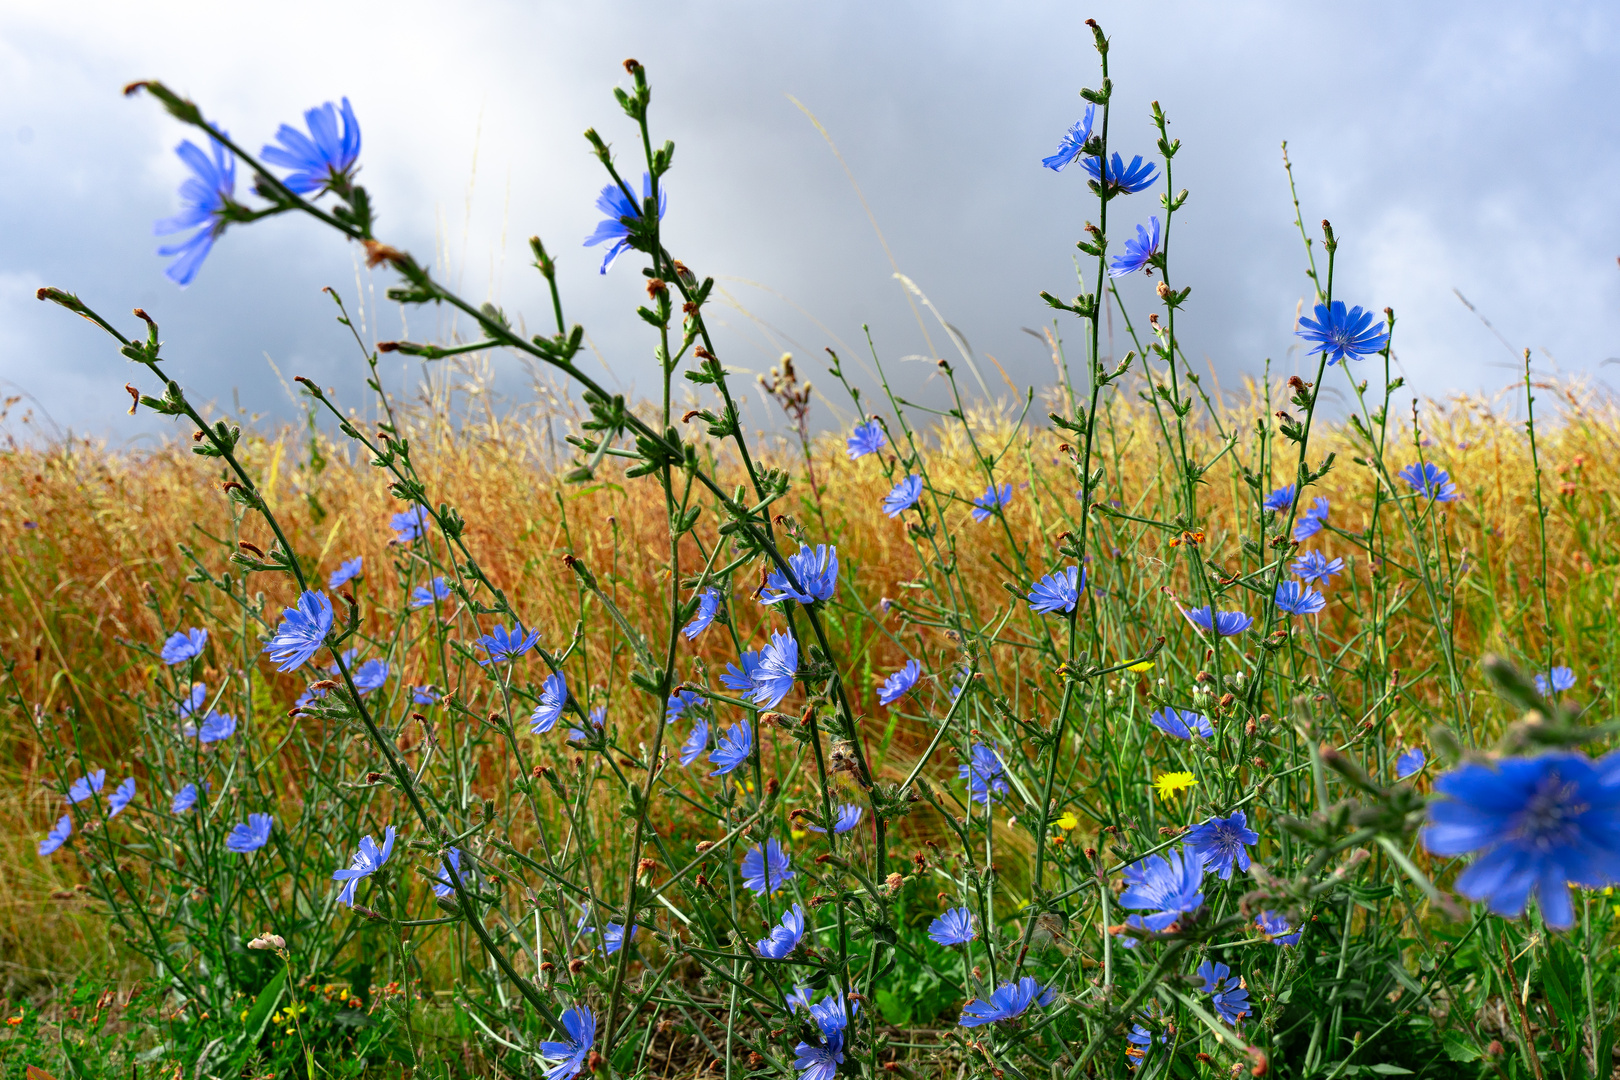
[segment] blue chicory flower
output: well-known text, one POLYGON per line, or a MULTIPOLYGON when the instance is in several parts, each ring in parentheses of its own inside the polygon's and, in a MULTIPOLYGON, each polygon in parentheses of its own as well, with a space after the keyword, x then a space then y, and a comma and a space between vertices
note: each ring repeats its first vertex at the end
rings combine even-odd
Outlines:
POLYGON ((805 933, 805 918, 801 905, 795 903, 790 910, 785 912, 778 926, 772 928, 768 936, 756 942, 757 949, 762 956, 773 959, 783 959, 793 952, 805 933))
POLYGON ((72 831, 72 822, 71 815, 65 813, 48 832, 45 837, 39 841, 37 849, 39 856, 43 857, 52 854, 63 846, 67 841, 72 831))
POLYGON ((773 632, 771 640, 759 654, 759 660, 754 672, 754 689, 752 697, 757 704, 766 709, 775 708, 792 689, 797 676, 799 658, 797 641, 789 633, 773 632))
POLYGON ((179 717, 184 718, 192 715, 203 706, 207 699, 208 694, 206 685, 202 683, 193 683, 187 695, 177 703, 176 712, 179 717))
POLYGON ((1431 462, 1411 463, 1399 471, 1398 476, 1421 495, 1433 501, 1444 503, 1456 501, 1462 498, 1462 494, 1452 481, 1447 471, 1439 468, 1431 462))
POLYGON ((554 672, 546 678, 542 684, 539 701, 530 717, 532 732, 538 734, 548 733, 560 717, 567 703, 569 694, 565 678, 561 672, 554 672))
POLYGON ((1125 241, 1124 254, 1115 258, 1112 262, 1108 272, 1110 277, 1121 277, 1151 267, 1153 259, 1157 254, 1161 239, 1160 223, 1154 215, 1150 220, 1152 227, 1151 237, 1146 228, 1140 225, 1136 227, 1136 237, 1125 241))
POLYGON ((1412 748, 1398 756, 1395 764, 1397 780, 1404 779, 1421 771, 1426 763, 1426 753, 1420 748, 1412 748))
POLYGON ((531 631, 526 634, 519 623, 512 632, 503 625, 497 625, 491 632, 476 639, 472 645, 486 652, 486 658, 478 662, 482 667, 495 662, 508 662, 524 654, 538 643, 539 631, 531 631))
POLYGON ((878 700, 881 705, 887 706, 909 692, 918 682, 922 673, 921 665, 917 660, 911 659, 900 669, 889 675, 879 689, 878 700))
POLYGON ((1010 789, 1006 783, 1004 767, 994 747, 990 745, 975 742, 970 748, 969 762, 958 766, 958 779, 967 779, 971 798, 982 805, 988 805, 991 799, 1006 795, 1010 789))
POLYGON ((104 785, 106 770, 101 769, 90 773, 71 782, 67 793, 66 800, 69 804, 76 804, 90 798, 93 793, 101 790, 104 785))
POLYGON ((413 610, 431 606, 437 601, 444 601, 450 599, 451 591, 443 576, 435 576, 428 584, 415 587, 412 592, 408 606, 413 610))
POLYGON ((1082 164, 1094 182, 1104 187, 1107 194, 1111 195, 1137 193, 1152 185, 1157 178, 1156 166, 1151 163, 1145 163, 1140 155, 1135 155, 1129 165, 1124 164, 1121 155, 1115 151, 1106 167, 1100 158, 1094 156, 1084 158, 1082 164))
POLYGON ((703 695, 693 690, 681 690, 667 698, 665 720, 673 720, 682 716, 689 707, 701 705, 706 701, 703 695))
MULTIPOLYGON (((584 246, 593 246, 611 241, 612 245, 606 253, 598 273, 605 275, 611 265, 622 252, 631 246, 631 224, 641 221, 643 207, 634 202, 616 182, 603 187, 596 201, 597 209, 606 216, 593 233, 585 239, 584 246)), ((661 187, 659 191, 657 213, 660 222, 667 211, 668 190, 661 187)), ((642 204, 652 197, 652 177, 644 172, 642 188, 642 204)))
POLYGON ((995 990, 988 1001, 972 1000, 964 1006, 959 1023, 965 1027, 975 1027, 1016 1018, 1033 1005, 1044 1007, 1056 999, 1055 990, 1041 987, 1032 976, 1025 976, 1015 983, 1006 983, 995 990))
POLYGON ((915 506, 920 499, 924 486, 921 475, 912 474, 899 481, 883 499, 882 511, 891 518, 899 518, 906 510, 915 506))
MULTIPOLYGON (((475 888, 477 878, 475 870, 469 859, 464 865, 462 854, 457 848, 451 847, 445 853, 444 857, 465 889, 475 888)), ((455 894, 455 885, 451 878, 449 869, 442 869, 439 873, 432 878, 434 895, 441 898, 452 898, 455 894)))
POLYGON ((109 794, 107 801, 107 816, 109 820, 123 811, 135 798, 137 787, 136 780, 133 776, 125 779, 114 791, 109 794))
POLYGON ((329 101, 304 113, 309 135, 287 124, 280 125, 275 137, 280 146, 266 145, 261 152, 261 158, 268 164, 292 170, 281 182, 297 195, 324 190, 342 190, 352 177, 361 147, 361 135, 357 120, 348 98, 344 96, 340 111, 329 101), (341 133, 338 125, 341 114, 341 133))
POLYGON ((362 574, 363 564, 363 556, 357 556, 340 563, 340 566, 328 577, 328 588, 335 590, 362 574))
POLYGON ((964 945, 976 938, 972 913, 969 908, 964 906, 947 910, 931 922, 928 929, 928 936, 936 943, 943 946, 964 945))
POLYGON ((752 694, 756 687, 755 678, 764 650, 744 650, 736 664, 728 663, 726 671, 720 676, 720 680, 727 688, 746 694, 752 694))
POLYGON ((834 1080, 838 1068, 844 1061, 842 1050, 842 1034, 826 1039, 819 1045, 801 1041, 796 1044, 793 1066, 799 1073, 799 1080, 834 1080))
POLYGON ((720 595, 714 588, 705 588, 698 596, 698 608, 691 621, 683 628, 682 633, 689 641, 693 640, 713 623, 720 609, 721 599, 720 595))
POLYGON ((747 762, 752 752, 753 744, 751 725, 744 719, 726 730, 719 738, 716 748, 709 756, 709 761, 719 767, 710 776, 718 776, 729 773, 747 762))
MULTIPOLYGON (((608 922, 602 932, 603 943, 602 948, 604 955, 610 956, 616 954, 624 945, 627 939, 626 931, 621 923, 608 922)), ((627 938, 633 942, 639 934, 640 927, 632 925, 627 938)), ((593 932, 591 928, 587 928, 587 932, 593 932)))
POLYGON ((887 443, 886 433, 880 422, 874 418, 855 426, 845 441, 849 458, 854 459, 877 452, 887 443))
POLYGON ((1321 593, 1302 585, 1298 581, 1289 580, 1278 584, 1274 597, 1277 607, 1285 613, 1297 615, 1312 615, 1320 613, 1326 606, 1326 599, 1321 593))
POLYGON ((541 1056, 549 1066, 545 1071, 546 1080, 570 1080, 583 1069, 594 1045, 596 1023, 593 1012, 586 1006, 575 1006, 564 1011, 560 1018, 566 1034, 565 1041, 542 1041, 539 1048, 541 1056))
POLYGON ((394 826, 390 825, 385 828, 385 839, 380 848, 371 835, 361 837, 357 850, 348 868, 335 870, 331 879, 345 883, 336 898, 337 903, 353 907, 355 898, 355 890, 358 883, 378 871, 390 857, 396 831, 394 826))
MULTIPOLYGON (((850 1005, 841 990, 836 985, 830 988, 822 1000, 808 1007, 811 1017, 823 1035, 829 1039, 840 1037, 847 1028, 850 1017, 850 1005)), ((853 1007, 857 1012, 859 1007, 857 1002, 853 1007)))
POLYGON ((1240 977, 1230 974, 1227 965, 1206 960, 1196 972, 1204 981, 1203 992, 1212 996, 1212 1003, 1220 1016, 1229 1023, 1237 1027, 1251 1008, 1246 988, 1244 988, 1240 977))
POLYGON ((1084 588, 1084 579, 1077 566, 1071 565, 1055 573, 1049 573, 1035 583, 1027 597, 1031 610, 1040 613, 1068 613, 1073 611, 1084 588))
POLYGON ((224 232, 234 193, 235 157, 219 140, 210 138, 211 157, 189 140, 181 141, 175 152, 194 174, 183 181, 179 193, 183 208, 177 215, 154 223, 154 235, 166 236, 198 226, 196 232, 177 243, 160 246, 156 253, 161 257, 175 257, 164 273, 179 286, 184 287, 192 282, 215 241, 224 232))
POLYGON ((273 815, 260 813, 249 814, 247 821, 236 824, 228 835, 226 841, 226 849, 239 854, 250 853, 263 847, 268 841, 273 825, 273 815))
POLYGON ((290 672, 307 663, 324 644, 333 622, 333 608, 323 592, 305 591, 294 606, 283 610, 283 622, 264 648, 281 673, 290 672))
POLYGON ((694 724, 691 732, 686 740, 681 746, 679 760, 682 766, 688 766, 705 754, 708 745, 709 725, 707 720, 700 718, 694 724))
POLYGON ((1084 116, 1069 128, 1063 137, 1056 152, 1052 155, 1043 159, 1041 163, 1043 167, 1060 172, 1082 154, 1083 148, 1091 133, 1096 105, 1088 104, 1084 116))
POLYGON ((797 874, 791 868, 791 859, 774 836, 768 840, 763 850, 757 845, 749 848, 740 864, 743 883, 746 887, 757 894, 774 893, 797 874))
POLYGON ((1535 684, 1539 693, 1545 697, 1555 693, 1567 692, 1575 686, 1576 678, 1572 669, 1566 666, 1555 666, 1547 673, 1535 675, 1535 684))
POLYGON ((1294 503, 1296 489, 1294 485, 1286 485, 1269 493, 1262 502, 1263 510, 1274 513, 1285 513, 1294 503))
POLYGON ((1456 880, 1455 889, 1472 900, 1485 901, 1498 916, 1517 917, 1535 892, 1546 924, 1560 930, 1574 925, 1569 883, 1595 889, 1620 881, 1620 752, 1594 762, 1578 752, 1555 752, 1529 758, 1505 758, 1492 766, 1470 763, 1442 774, 1433 785, 1446 799, 1428 804, 1428 822, 1419 835, 1429 853, 1453 858, 1474 852, 1477 858, 1456 880))
POLYGON ((188 631, 175 633, 166 640, 161 649, 160 656, 165 663, 174 666, 196 658, 201 655, 208 637, 208 630, 200 628, 194 628, 188 631))
POLYGON ((813 548, 805 545, 786 560, 789 568, 801 587, 795 588, 786 575, 779 569, 772 570, 767 576, 764 595, 760 601, 768 606, 791 598, 805 605, 832 599, 837 589, 838 567, 837 548, 819 543, 813 548))
POLYGON ((970 514, 976 522, 987 522, 994 514, 1011 501, 1013 490, 1012 483, 1005 483, 998 489, 993 482, 982 495, 973 500, 974 508, 970 514))
POLYGON ((1309 508, 1299 513, 1296 518, 1293 536, 1294 542, 1302 542, 1319 533, 1326 525, 1331 503, 1326 497, 1317 497, 1309 508))
POLYGON ((1213 737, 1213 731, 1210 720, 1204 715, 1188 710, 1182 710, 1168 707, 1150 714, 1150 722, 1167 734, 1179 739, 1190 741, 1194 736, 1207 739, 1213 737))
POLYGON ((1320 583, 1325 585, 1330 584, 1333 576, 1344 572, 1344 561, 1341 557, 1328 560, 1321 552, 1311 551, 1299 556, 1289 569, 1306 584, 1320 583))
POLYGON ((188 727, 186 734, 195 736, 200 744, 207 744, 224 741, 233 736, 236 730, 237 722, 233 715, 216 712, 211 712, 194 731, 188 727))
POLYGON ((1373 313, 1358 306, 1348 309, 1343 301, 1334 301, 1331 306, 1319 304, 1315 305, 1315 319, 1303 317, 1299 320, 1300 329, 1295 332, 1311 346, 1311 351, 1327 353, 1329 366, 1347 357, 1356 358, 1382 352, 1388 344, 1388 333, 1373 313))
MULTIPOLYGON (((842 834, 851 831, 859 824, 864 812, 862 807, 854 804, 841 804, 838 809, 838 813, 833 828, 834 834, 842 834)), ((805 828, 810 831, 820 833, 827 832, 824 827, 806 822, 805 828)))
POLYGON ((1152 913, 1142 918, 1141 925, 1154 932, 1166 931, 1183 914, 1197 911, 1203 904, 1202 884, 1205 867, 1203 858, 1194 852, 1171 851, 1164 855, 1152 855, 1125 868, 1122 876, 1127 887, 1117 901, 1122 908, 1152 913))
POLYGON ((390 517, 390 526, 395 532, 393 542, 403 544, 411 543, 423 537, 431 520, 427 512, 422 506, 414 504, 405 510, 390 517))
POLYGON ((177 814, 187 812, 194 808, 198 800, 199 792, 196 783, 186 783, 175 793, 171 806, 171 813, 177 814))
POLYGON ((440 692, 431 684, 410 687, 413 704, 428 705, 437 704, 440 699, 440 692))
MULTIPOLYGON (((592 727, 599 730, 605 726, 605 720, 606 706, 597 706, 590 710, 587 719, 588 724, 592 727)), ((590 736, 587 732, 578 728, 571 727, 568 734, 569 741, 588 741, 590 736)))
POLYGON ((1206 632, 1212 629, 1220 636, 1233 636, 1247 630, 1253 623, 1253 618, 1240 611, 1228 611, 1215 612, 1212 621, 1210 608, 1205 606, 1185 610, 1183 614, 1193 625, 1206 632))
POLYGON ((1289 946, 1297 944, 1301 934, 1301 930, 1294 930, 1283 916, 1274 911, 1264 910, 1255 918, 1255 924, 1267 937, 1270 942, 1277 946, 1289 946))
POLYGON ((1230 880, 1235 869, 1248 872, 1251 862, 1247 847, 1257 845, 1260 839, 1257 833, 1247 827, 1246 812, 1240 809, 1235 811, 1227 818, 1212 817, 1188 832, 1183 845, 1193 854, 1202 858, 1207 870, 1218 871, 1222 880, 1230 880))
POLYGON ((386 681, 390 673, 390 665, 382 658, 371 658, 361 664, 351 672, 355 687, 361 694, 365 694, 382 686, 386 681))

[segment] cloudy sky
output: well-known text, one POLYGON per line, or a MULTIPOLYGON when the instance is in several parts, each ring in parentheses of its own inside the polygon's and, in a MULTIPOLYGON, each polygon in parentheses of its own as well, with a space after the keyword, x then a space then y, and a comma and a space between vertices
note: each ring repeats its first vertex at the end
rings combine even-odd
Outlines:
MULTIPOLYGON (((536 232, 560 255, 567 317, 584 324, 610 384, 635 394, 656 392, 649 330, 633 316, 641 279, 630 259, 599 277, 595 251, 581 248, 603 178, 579 133, 592 124, 628 155, 634 133, 609 96, 632 55, 653 75, 655 132, 678 143, 665 236, 678 258, 720 280, 733 305, 720 314, 727 363, 758 372, 789 350, 823 391, 822 348, 862 347, 864 323, 899 382, 924 395, 928 344, 845 172, 791 95, 821 119, 860 184, 895 261, 972 344, 1021 384, 1051 377, 1048 352, 1022 329, 1050 322, 1037 292, 1075 293, 1073 243, 1092 209, 1078 169, 1055 175, 1037 165, 1080 111, 1078 88, 1098 82, 1085 16, 1110 33, 1116 94, 1111 141, 1127 154, 1152 150, 1149 101, 1161 101, 1183 146, 1175 182, 1193 193, 1177 222, 1175 276, 1194 290, 1181 326, 1185 350, 1231 386, 1247 372, 1294 369, 1293 317, 1308 289, 1278 144, 1288 140, 1307 223, 1330 217, 1342 240, 1336 295, 1400 315, 1396 349, 1407 378, 1425 394, 1496 390, 1512 380, 1513 355, 1452 292, 1465 293, 1512 348, 1532 347, 1544 368, 1620 380, 1619 288, 1620 16, 1613 4, 1194 2, 990 3, 416 3, 77 3, 71 8, 5 0, 0 10, 0 389, 33 410, 38 431, 90 431, 123 442, 164 430, 152 417, 126 418, 128 366, 88 325, 32 299, 41 283, 72 289, 109 314, 143 306, 161 322, 173 373, 199 398, 285 417, 293 409, 275 372, 310 375, 356 398, 359 364, 320 287, 363 300, 367 332, 388 339, 407 329, 346 244, 308 219, 282 218, 229 232, 186 291, 165 280, 150 225, 176 210, 181 128, 151 100, 120 97, 127 80, 158 77, 199 102, 218 124, 255 148, 309 106, 348 95, 364 127, 363 178, 380 210, 379 235, 432 261, 473 300, 493 299, 542 329, 547 308, 524 241, 536 232)), ((1132 225, 1155 212, 1160 186, 1113 204, 1114 221, 1132 225)), ((455 329, 419 311, 404 316, 418 339, 455 329)), ((522 394, 526 382, 516 361, 497 358, 503 389, 522 394)), ((412 385, 420 369, 393 366, 392 385, 412 385)))

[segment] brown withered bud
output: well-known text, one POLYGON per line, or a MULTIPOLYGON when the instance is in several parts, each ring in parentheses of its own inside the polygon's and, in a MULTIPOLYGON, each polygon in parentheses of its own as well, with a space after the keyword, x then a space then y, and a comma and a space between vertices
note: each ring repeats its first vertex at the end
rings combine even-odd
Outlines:
POLYGON ((710 850, 715 846, 715 842, 711 841, 699 841, 696 845, 696 853, 703 854, 710 850))
POLYGON ((1195 675, 1195 682, 1200 684, 1212 682, 1214 677, 1208 671, 1200 670, 1195 675))
POLYGON ((638 874, 647 874, 656 869, 657 864, 655 860, 651 858, 641 858, 638 863, 638 874))
POLYGON ((338 688, 341 684, 335 680, 323 679, 311 684, 311 689, 315 690, 326 691, 338 688))
POLYGON ((903 884, 903 876, 898 872, 891 872, 887 877, 885 881, 886 890, 892 895, 900 890, 903 884))
POLYGON ((384 778, 383 772, 372 771, 365 774, 365 782, 368 784, 375 784, 380 783, 384 778))
POLYGON ((1232 692, 1227 692, 1217 701, 1220 708, 1230 708, 1235 701, 1235 696, 1232 692))
POLYGON ((1171 294, 1171 290, 1165 282, 1161 281, 1156 288, 1156 292, 1161 300, 1168 299, 1171 294))
POLYGON ((709 360, 714 358, 712 354, 702 345, 697 345, 694 350, 694 354, 698 359, 709 360))
POLYGON ((576 958, 568 961, 568 969, 571 974, 577 975, 585 967, 585 961, 581 958, 576 958))
POLYGON ((1269 1060, 1265 1052, 1260 1047, 1248 1046, 1245 1051, 1251 1062, 1250 1075, 1256 1077, 1263 1077, 1269 1073, 1269 1060))
POLYGON ((539 965, 539 969, 543 974, 547 974, 555 970, 555 964, 550 961, 544 961, 539 965))
POLYGON ((662 279, 656 278, 652 278, 647 281, 646 290, 650 298, 656 299, 662 294, 667 294, 667 285, 662 279))
POLYGON ((263 559, 264 555, 264 551, 252 543, 245 541, 238 541, 238 547, 243 550, 250 552, 263 559))
POLYGON ((1264 770, 1267 768, 1267 764, 1260 756, 1256 756, 1251 759, 1251 765, 1258 770, 1264 770))
POLYGON ((642 69, 642 65, 635 58, 628 58, 623 61, 623 66, 627 73, 633 75, 642 69))
POLYGON ((1305 382, 1297 374, 1290 376, 1286 384, 1296 392, 1303 393, 1309 389, 1313 384, 1305 382))
POLYGON ((128 415, 135 415, 137 405, 139 404, 140 394, 138 390, 131 384, 126 383, 125 390, 130 394, 132 401, 128 411, 128 415))
POLYGON ((824 865, 826 862, 834 857, 831 853, 823 853, 817 856, 814 861, 818 865, 824 865))
POLYGON ((1157 313, 1150 313, 1148 317, 1149 324, 1154 328, 1157 328, 1159 324, 1159 318, 1157 313))
POLYGON ((1499 1041, 1494 1039, 1488 1044, 1487 1051, 1489 1055, 1494 1057, 1499 1056, 1504 1052, 1504 1045, 1499 1041))
POLYGON ((698 889, 705 889, 709 883, 706 875, 700 873, 695 876, 694 883, 698 889))
POLYGON ((749 1067, 757 1069, 764 1064, 765 1058, 757 1052, 750 1052, 747 1060, 749 1067))
POLYGON ((778 779, 773 776, 766 782, 766 794, 768 798, 774 798, 780 793, 780 783, 778 779))
POLYGON ((391 246, 375 240, 366 240, 362 243, 366 253, 366 260, 368 268, 374 268, 385 262, 398 266, 404 264, 408 257, 403 253, 391 246))
POLYGON ((1196 1059, 1205 1064, 1214 1065, 1214 1059, 1206 1053, 1199 1052, 1194 1055, 1196 1059))
POLYGON ((536 764, 531 770, 531 777, 538 780, 551 770, 546 765, 536 764))
POLYGON ((702 415, 703 410, 699 409, 692 409, 684 413, 681 418, 682 423, 690 423, 693 418, 702 415))
POLYGON ((927 867, 927 860, 925 854, 921 851, 916 851, 911 858, 918 874, 925 872, 927 867))
POLYGON ((572 762, 573 768, 577 771, 583 771, 585 767, 585 760, 584 755, 580 754, 573 757, 572 762))
POLYGON ((1097 858, 1097 849, 1090 847, 1085 847, 1083 851, 1086 858, 1093 861, 1097 858))
POLYGON ((690 302, 685 302, 682 306, 682 311, 684 315, 690 318, 698 313, 699 309, 697 304, 690 302))
POLYGON ((1258 726, 1255 719, 1251 717, 1246 723, 1244 729, 1245 736, 1252 738, 1257 734, 1258 726))

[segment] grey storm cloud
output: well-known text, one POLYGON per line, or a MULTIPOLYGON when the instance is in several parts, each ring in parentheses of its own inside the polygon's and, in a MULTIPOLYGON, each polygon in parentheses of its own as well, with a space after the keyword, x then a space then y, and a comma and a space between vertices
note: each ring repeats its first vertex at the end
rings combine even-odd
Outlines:
MULTIPOLYGON (((1171 257, 1176 281, 1194 290, 1178 327, 1189 355, 1232 387, 1246 374, 1293 371, 1300 360, 1291 330, 1309 282, 1278 146, 1287 139, 1309 232, 1329 217, 1342 240, 1334 292, 1351 303, 1397 310, 1396 352, 1408 380, 1423 395, 1495 390, 1513 379, 1514 349, 1532 348, 1544 369, 1609 378, 1603 360, 1620 354, 1617 82, 1620 21, 1612 4, 1204 3, 428 3, 134 4, 93 1, 72 6, 7 4, 0 11, 0 390, 24 394, 45 425, 129 440, 164 430, 158 420, 125 416, 127 365, 85 324, 32 299, 41 283, 71 289, 108 314, 142 306, 160 320, 173 373, 200 399, 279 417, 294 414, 281 378, 309 374, 356 401, 361 389, 359 356, 320 289, 332 285, 362 312, 368 336, 430 338, 461 330, 435 311, 400 311, 351 247, 307 219, 280 218, 227 232, 189 290, 164 279, 151 223, 174 212, 183 169, 172 149, 186 133, 151 100, 120 97, 125 81, 156 77, 201 103, 210 118, 253 147, 314 104, 349 96, 364 127, 363 178, 379 208, 379 236, 428 260, 472 299, 495 301, 542 330, 550 310, 525 244, 536 233, 560 256, 567 318, 585 324, 605 382, 631 393, 656 390, 651 338, 632 310, 643 293, 633 257, 598 275, 600 249, 583 249, 603 178, 580 133, 593 125, 630 161, 635 133, 611 100, 624 57, 638 57, 653 76, 655 134, 678 143, 666 235, 674 254, 724 287, 722 357, 734 367, 762 371, 790 350, 823 391, 822 348, 864 353, 863 324, 895 377, 919 394, 930 368, 900 360, 948 347, 932 315, 920 320, 893 273, 903 271, 974 348, 1020 384, 1050 379, 1050 353, 1022 329, 1052 322, 1038 292, 1075 293, 1075 242, 1094 207, 1078 168, 1056 175, 1038 166, 1082 108, 1076 91, 1099 81, 1085 16, 1107 29, 1115 97, 1110 141, 1125 154, 1152 152, 1149 102, 1161 102, 1182 145, 1173 182, 1192 194, 1176 221, 1171 257), (886 251, 837 158, 796 101, 822 122, 864 193, 886 251), (1487 315, 1507 346, 1456 298, 1455 288, 1487 315)), ((1111 205, 1115 242, 1158 210, 1162 184, 1111 205)), ((497 359, 503 387, 525 391, 521 365, 497 359)), ((409 389, 421 370, 393 364, 390 385, 409 389)), ((1140 280, 1126 298, 1145 310, 1140 280)), ((991 392, 1007 390, 986 362, 991 392)))

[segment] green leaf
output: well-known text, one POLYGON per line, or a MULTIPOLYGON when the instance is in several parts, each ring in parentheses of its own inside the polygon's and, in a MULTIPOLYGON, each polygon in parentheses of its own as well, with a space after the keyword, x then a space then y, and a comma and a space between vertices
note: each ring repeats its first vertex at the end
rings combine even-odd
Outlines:
POLYGON ((1411 1070, 1399 1066, 1388 1064, 1380 1063, 1367 1066, 1369 1071, 1383 1075, 1415 1075, 1411 1070))
POLYGON ((249 1045, 256 1045, 263 1035, 286 989, 287 977, 287 968, 284 966, 258 996, 245 1022, 245 1034, 249 1045))

